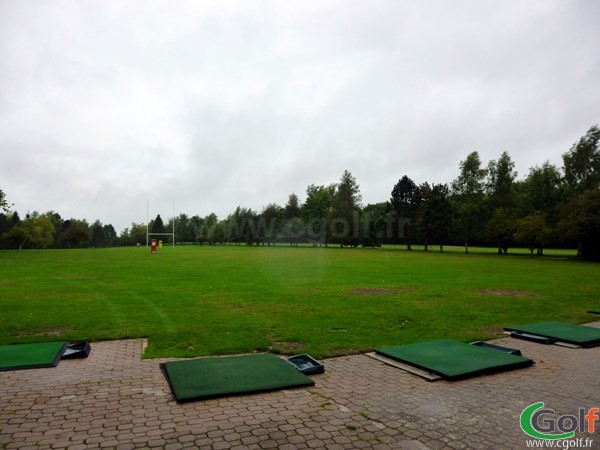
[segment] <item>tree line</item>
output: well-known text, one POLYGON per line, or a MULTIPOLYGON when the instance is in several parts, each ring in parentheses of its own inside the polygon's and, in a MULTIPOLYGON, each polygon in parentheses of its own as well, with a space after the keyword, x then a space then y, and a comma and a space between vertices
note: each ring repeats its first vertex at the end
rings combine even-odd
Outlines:
POLYGON ((308 185, 303 204, 295 193, 290 194, 285 205, 269 204, 258 211, 239 206, 224 219, 219 219, 214 213, 204 217, 181 214, 165 223, 159 215, 148 224, 134 223, 118 235, 112 225, 104 225, 98 220, 90 225, 84 220, 73 219, 65 220, 53 211, 41 214, 34 212, 21 219, 17 212, 11 212, 4 193, 0 190, 0 247, 5 248, 45 248, 102 247, 145 243, 147 227, 150 233, 170 233, 174 226, 177 243, 203 244, 272 245, 277 243, 351 246, 379 246, 385 244, 403 244, 410 250, 413 245, 431 246, 462 245, 467 253, 472 245, 496 246, 499 253, 507 253, 511 246, 525 246, 534 254, 542 255, 545 247, 576 247, 585 259, 600 260, 600 130, 597 125, 591 127, 563 156, 563 167, 559 168, 547 162, 531 168, 525 177, 518 179, 514 161, 506 151, 498 159, 483 163, 477 151, 470 152, 460 163, 458 176, 449 184, 417 182, 404 174, 391 189, 389 200, 363 206, 359 185, 355 177, 346 169, 338 182, 327 185, 308 185))

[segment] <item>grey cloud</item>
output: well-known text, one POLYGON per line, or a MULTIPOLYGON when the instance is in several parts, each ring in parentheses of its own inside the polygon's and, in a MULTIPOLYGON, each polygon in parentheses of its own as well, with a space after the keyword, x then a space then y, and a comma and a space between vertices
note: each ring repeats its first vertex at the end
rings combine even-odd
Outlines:
POLYGON ((600 116, 600 92, 597 88, 600 6, 588 1, 479 2, 470 0, 409 2, 405 1, 343 2, 339 1, 265 2, 230 1, 172 2, 127 0, 95 2, 0 2, 0 186, 18 211, 53 209, 64 215, 111 223, 118 229, 146 219, 146 200, 169 216, 174 199, 177 212, 205 215, 213 211, 223 217, 239 204, 258 209, 270 202, 284 203, 292 191, 303 197, 307 185, 336 182, 345 168, 353 172, 362 188, 364 203, 387 200, 393 184, 405 173, 417 181, 450 182, 457 174, 459 161, 476 149, 486 163, 508 150, 522 175, 547 159, 560 166, 561 156, 600 116))

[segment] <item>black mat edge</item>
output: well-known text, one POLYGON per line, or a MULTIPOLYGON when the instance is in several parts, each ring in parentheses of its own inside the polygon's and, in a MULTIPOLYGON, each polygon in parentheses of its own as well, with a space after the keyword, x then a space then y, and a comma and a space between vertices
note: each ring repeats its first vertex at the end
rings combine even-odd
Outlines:
POLYGON ((88 357, 91 351, 91 345, 87 342, 80 342, 78 343, 69 343, 62 356, 61 355, 61 360, 76 359, 80 359, 88 357), (68 352, 72 350, 72 352, 68 352))
POLYGON ((484 341, 475 341, 468 344, 473 345, 479 347, 497 351, 515 356, 519 356, 522 357, 522 352, 518 349, 507 347, 489 343, 484 341))
POLYGON ((319 361, 318 361, 311 356, 307 354, 299 354, 301 355, 296 355, 286 358, 285 361, 286 361, 299 371, 305 375, 312 375, 323 374, 325 371, 324 365, 319 361), (298 360, 307 360, 313 364, 311 368, 301 369, 294 363, 298 360))

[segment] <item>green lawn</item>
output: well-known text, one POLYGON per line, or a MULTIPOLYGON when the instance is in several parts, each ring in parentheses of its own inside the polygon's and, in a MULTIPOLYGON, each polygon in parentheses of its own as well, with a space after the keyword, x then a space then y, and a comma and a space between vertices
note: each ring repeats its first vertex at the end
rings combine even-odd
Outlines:
POLYGON ((383 346, 445 338, 467 341, 499 336, 503 326, 549 320, 578 323, 595 320, 586 310, 600 308, 600 264, 587 263, 569 257, 572 252, 547 252, 555 257, 501 256, 474 248, 467 256, 457 248, 444 253, 384 249, 362 249, 220 246, 210 247, 164 247, 154 256, 145 248, 26 251, 0 251, 0 344, 54 340, 70 341, 144 337, 150 338, 146 357, 170 356, 174 357, 268 351, 287 353, 309 353, 317 357, 361 352, 383 346))

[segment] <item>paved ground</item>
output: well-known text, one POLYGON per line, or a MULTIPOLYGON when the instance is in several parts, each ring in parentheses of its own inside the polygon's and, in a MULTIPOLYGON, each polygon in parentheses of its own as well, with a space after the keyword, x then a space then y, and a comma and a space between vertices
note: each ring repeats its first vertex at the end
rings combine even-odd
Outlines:
MULTIPOLYGON (((543 401, 559 415, 576 413, 580 407, 600 407, 600 348, 582 349, 548 346, 506 338, 492 342, 519 348, 537 363, 533 367, 454 382, 430 382, 361 355, 325 360, 326 373, 314 377, 316 387, 176 404, 156 360, 141 360, 143 341, 135 340, 94 343, 88 359, 62 361, 57 368, 0 372, 0 448, 62 448, 77 449, 98 448, 200 448, 299 449, 303 448, 448 449, 526 449, 526 435, 519 429, 518 418, 523 409, 534 402, 543 401)), ((600 421, 596 433, 578 433, 575 437, 593 439, 592 448, 600 448, 600 421)))

